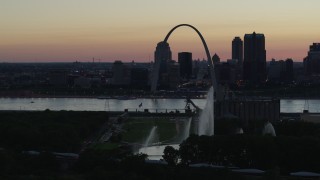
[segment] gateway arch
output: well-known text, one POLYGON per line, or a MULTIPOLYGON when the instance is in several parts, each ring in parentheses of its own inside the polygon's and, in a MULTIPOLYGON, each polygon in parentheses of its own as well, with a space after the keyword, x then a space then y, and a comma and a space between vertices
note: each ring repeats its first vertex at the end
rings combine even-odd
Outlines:
MULTIPOLYGON (((159 77, 159 70, 161 65, 161 61, 162 63, 165 61, 170 60, 172 60, 167 58, 170 57, 171 59, 171 51, 169 56, 165 54, 168 52, 168 44, 167 42, 171 34, 178 28, 184 26, 192 28, 197 33, 201 40, 203 44, 207 57, 210 70, 212 84, 215 89, 218 87, 217 84, 215 76, 213 64, 211 58, 211 57, 207 44, 199 30, 197 29, 193 26, 189 24, 179 24, 170 30, 163 41, 159 43, 158 44, 160 52, 157 60, 157 57, 155 57, 155 63, 153 71, 151 86, 151 91, 154 92, 157 90, 158 81, 159 77)), ((169 50, 170 52, 170 47, 169 50)))

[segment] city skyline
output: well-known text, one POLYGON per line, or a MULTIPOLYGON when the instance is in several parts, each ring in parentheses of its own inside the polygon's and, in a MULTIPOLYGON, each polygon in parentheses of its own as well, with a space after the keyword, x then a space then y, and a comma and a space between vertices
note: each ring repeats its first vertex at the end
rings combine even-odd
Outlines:
MULTIPOLYGON (((104 62, 111 62, 115 60, 143 62, 154 60, 153 53, 158 42, 162 40, 167 32, 177 24, 186 23, 193 25, 202 33, 207 42, 212 55, 216 53, 224 60, 231 59, 231 43, 234 37, 239 36, 242 40, 245 34, 255 32, 265 34, 266 40, 267 60, 292 58, 296 61, 302 61, 307 55, 309 47, 312 43, 317 41, 320 25, 316 24, 317 20, 317 8, 320 2, 313 0, 306 2, 301 1, 283 0, 279 2, 275 0, 260 2, 249 0, 239 2, 235 0, 218 0, 214 2, 207 0, 201 2, 185 1, 170 1, 152 2, 144 0, 133 1, 78 1, 74 0, 64 1, 49 1, 31 0, 27 2, 21 2, 5 0, 0 5, 2 27, 0 31, 0 62, 31 62, 92 61, 93 57, 104 62)), ((177 60, 178 52, 192 52, 194 59, 201 59, 206 57, 199 39, 196 34, 187 28, 181 28, 174 33, 168 42, 172 51, 173 59, 177 60)))

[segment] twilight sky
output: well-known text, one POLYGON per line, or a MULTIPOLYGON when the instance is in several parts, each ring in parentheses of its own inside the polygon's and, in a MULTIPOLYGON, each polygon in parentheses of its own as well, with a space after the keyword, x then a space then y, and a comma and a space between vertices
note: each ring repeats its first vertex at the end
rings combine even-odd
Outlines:
MULTIPOLYGON (((156 44, 164 39, 169 30, 177 24, 186 23, 194 25, 202 33, 208 44, 211 54, 217 53, 223 60, 231 58, 231 41, 235 36, 239 36, 243 39, 244 34, 253 32, 264 33, 266 38, 267 59, 275 58, 279 59, 292 58, 297 61, 301 61, 306 56, 309 45, 315 42, 319 42, 320 31, 319 14, 320 0, 314 0, 186 0, 0 0, 0 62, 33 62, 48 61, 52 62, 71 61, 91 61, 93 57, 102 61, 111 61, 118 60, 129 61, 133 60, 142 62, 152 60, 156 44)), ((202 44, 195 32, 188 28, 183 27, 176 30, 168 40, 175 59, 177 59, 177 53, 181 51, 192 51, 194 59, 206 57, 202 44)))

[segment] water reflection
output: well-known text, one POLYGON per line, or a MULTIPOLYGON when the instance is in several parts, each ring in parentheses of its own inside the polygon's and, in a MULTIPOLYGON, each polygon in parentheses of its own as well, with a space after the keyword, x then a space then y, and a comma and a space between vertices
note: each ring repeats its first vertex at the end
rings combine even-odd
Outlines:
MULTIPOLYGON (((140 99, 126 100, 108 99, 108 100, 88 98, 0 98, 0 110, 43 110, 47 109, 54 110, 63 110, 86 111, 103 111, 107 110, 114 111, 122 111, 125 109, 135 109, 142 110, 147 108, 150 109, 163 109, 165 112, 165 109, 184 109, 186 104, 184 99, 140 99), (142 103, 142 107, 138 106, 142 103)), ((298 112, 302 112, 304 108, 305 103, 305 99, 284 99, 280 101, 281 112, 288 113, 298 112)), ((309 108, 309 112, 320 112, 320 100, 308 100, 309 108)), ((201 108, 205 107, 206 99, 195 99, 191 101, 201 108)))
POLYGON ((176 149, 179 149, 179 144, 172 144, 170 145, 165 145, 155 146, 147 147, 143 147, 138 150, 138 153, 141 153, 148 154, 148 159, 151 160, 160 160, 164 158, 162 158, 164 150, 166 146, 171 146, 176 149))

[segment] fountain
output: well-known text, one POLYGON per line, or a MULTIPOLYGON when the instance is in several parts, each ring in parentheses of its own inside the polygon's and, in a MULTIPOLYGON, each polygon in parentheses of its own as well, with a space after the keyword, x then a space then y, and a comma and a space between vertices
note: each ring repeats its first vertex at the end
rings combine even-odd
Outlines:
POLYGON ((272 136, 276 136, 276 134, 275 130, 273 126, 270 122, 267 122, 267 124, 266 122, 262 132, 263 135, 270 134, 272 136))
POLYGON ((202 111, 199 118, 198 130, 198 134, 201 135, 206 135, 210 136, 214 135, 214 96, 214 90, 212 86, 208 92, 207 97, 206 101, 207 100, 205 107, 202 111))
POLYGON ((237 128, 235 132, 235 134, 244 134, 244 132, 242 128, 237 128))
MULTIPOLYGON (((151 92, 156 92, 158 83, 160 67, 161 63, 164 60, 168 59, 169 55, 170 49, 168 42, 167 44, 168 39, 173 31, 178 28, 184 26, 191 28, 196 31, 200 38, 203 44, 207 57, 208 64, 210 69, 210 73, 213 87, 212 86, 210 89, 207 96, 207 102, 205 107, 201 113, 198 124, 198 135, 208 135, 210 136, 214 134, 214 94, 214 88, 212 87, 218 88, 215 76, 214 68, 208 46, 207 45, 201 33, 194 26, 187 24, 179 24, 170 30, 163 41, 159 42, 157 46, 155 56, 155 61, 152 80, 151 87, 151 92)), ((159 158, 158 150, 162 150, 161 155, 163 152, 164 146, 151 147, 147 147, 152 141, 155 131, 155 127, 151 130, 150 134, 145 143, 145 147, 142 148, 138 151, 140 152, 144 150, 151 158, 159 158), (155 150, 150 148, 156 148, 155 150), (147 150, 152 150, 151 152, 147 150)), ((183 132, 184 138, 188 137, 190 132, 191 121, 190 119, 185 127, 185 131, 183 132)), ((174 147, 179 147, 179 145, 175 144, 174 147)))
MULTIPOLYGON (((201 135, 207 135, 209 136, 214 135, 214 108, 214 91, 212 86, 208 92, 206 104, 200 115, 198 125, 198 134, 201 135)), ((162 159, 163 152, 165 148, 168 145, 161 145, 151 146, 154 145, 157 141, 157 126, 153 126, 145 142, 142 147, 138 150, 138 153, 144 153, 148 155, 148 159, 151 160, 158 160, 162 159)), ((182 133, 178 141, 181 142, 189 137, 192 121, 192 117, 187 120, 183 126, 184 127, 182 133)), ((179 144, 171 144, 169 145, 175 148, 175 149, 179 149, 179 144)))
POLYGON ((155 143, 155 142, 157 138, 157 134, 156 132, 157 126, 153 126, 144 144, 144 147, 147 147, 152 144, 155 143))
POLYGON ((179 141, 181 142, 189 137, 190 133, 191 124, 192 120, 192 118, 191 116, 185 124, 185 127, 183 132, 182 139, 179 141))
MULTIPOLYGON (((163 152, 165 148, 168 145, 155 145, 154 144, 158 142, 157 126, 153 126, 145 142, 141 148, 136 152, 139 153, 143 153, 148 155, 148 159, 151 160, 158 160, 162 159, 163 152), (154 146, 152 146, 153 144, 154 146)), ((176 149, 180 148, 179 147, 179 144, 170 144, 176 149)))

